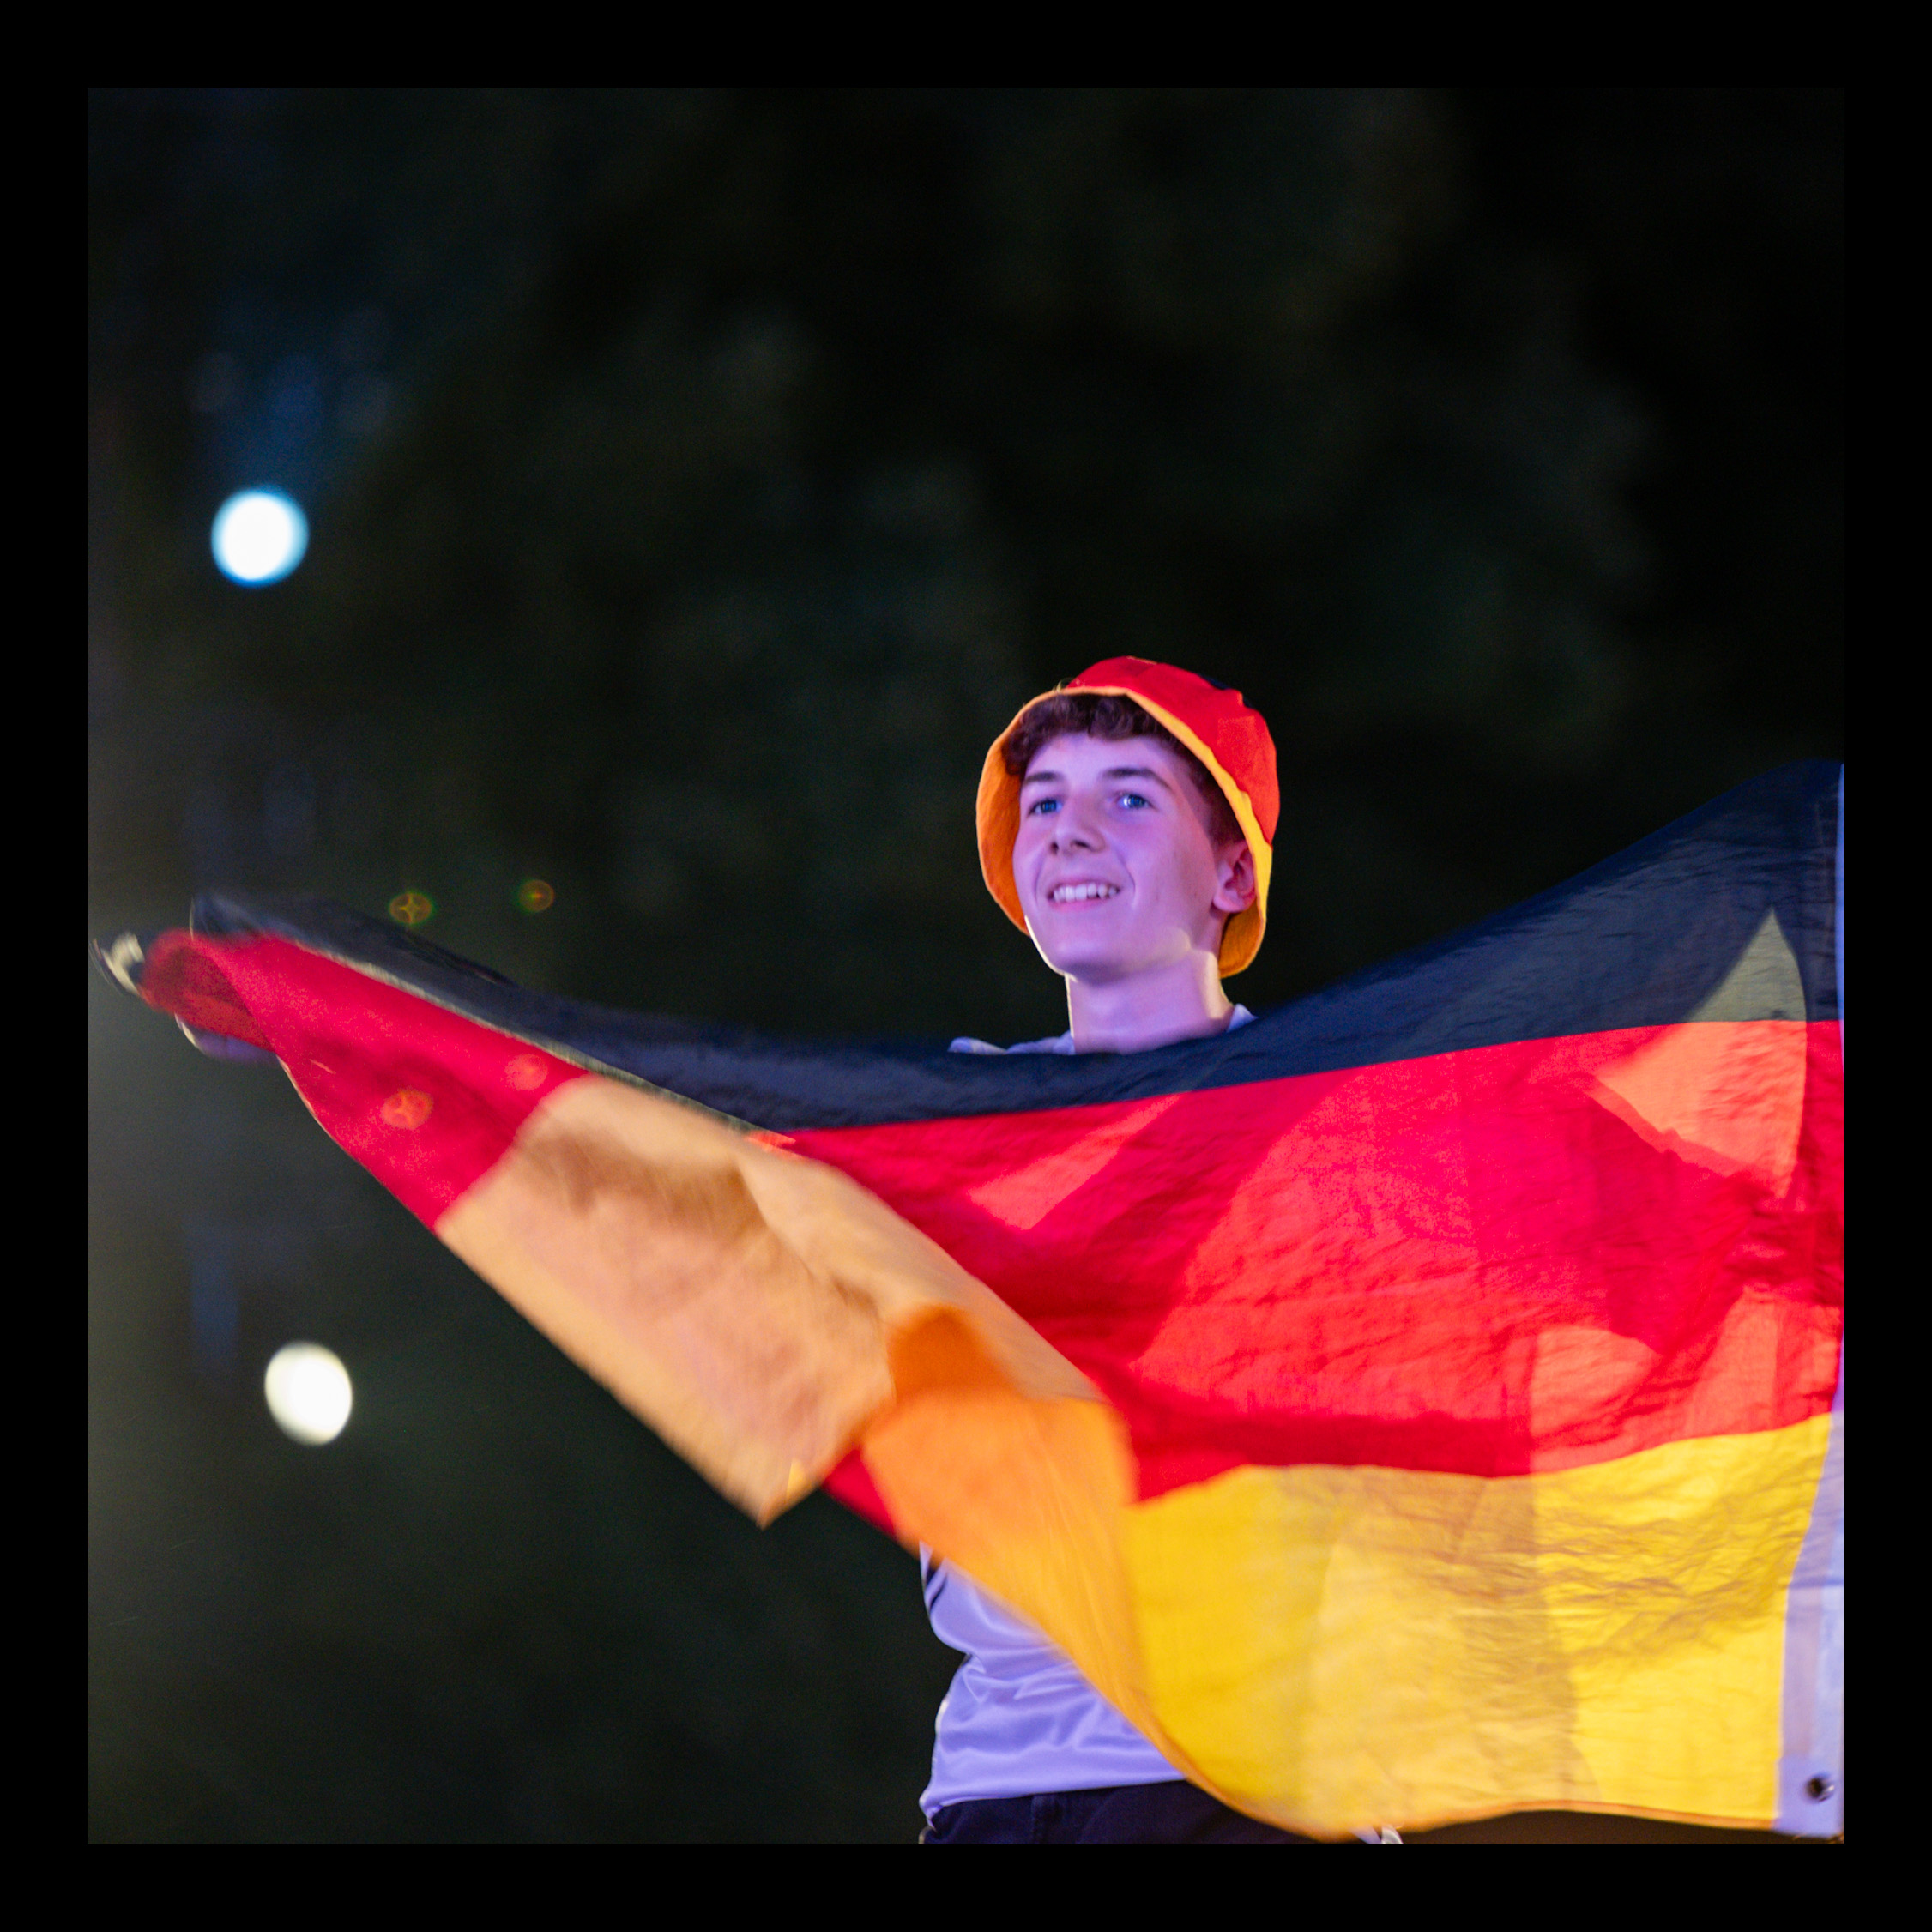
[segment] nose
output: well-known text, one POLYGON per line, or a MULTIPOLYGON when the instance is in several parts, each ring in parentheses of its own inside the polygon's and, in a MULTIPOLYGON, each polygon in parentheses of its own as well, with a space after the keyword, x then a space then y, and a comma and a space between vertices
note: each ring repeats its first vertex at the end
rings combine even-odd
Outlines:
POLYGON ((1069 799, 1052 820, 1051 848, 1055 852, 1098 850, 1103 842, 1097 824, 1083 801, 1069 799))

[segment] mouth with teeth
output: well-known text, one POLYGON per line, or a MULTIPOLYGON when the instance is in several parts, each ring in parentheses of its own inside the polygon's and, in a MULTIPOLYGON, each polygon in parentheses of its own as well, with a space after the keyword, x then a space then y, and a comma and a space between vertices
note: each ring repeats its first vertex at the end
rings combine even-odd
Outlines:
POLYGON ((1120 889, 1115 885, 1093 881, 1084 881, 1064 884, 1055 886, 1048 896, 1050 903, 1061 905, 1105 899, 1118 896, 1120 889))

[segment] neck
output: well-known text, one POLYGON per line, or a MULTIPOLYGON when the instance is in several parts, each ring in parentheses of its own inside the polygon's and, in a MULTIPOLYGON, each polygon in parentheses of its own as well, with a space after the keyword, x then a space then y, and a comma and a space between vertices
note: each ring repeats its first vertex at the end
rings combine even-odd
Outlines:
POLYGON ((1070 1018, 1076 1052, 1132 1052, 1225 1032, 1234 1010, 1221 987, 1217 958, 1213 954, 1197 951, 1170 965, 1103 982, 1067 978, 1070 1018))

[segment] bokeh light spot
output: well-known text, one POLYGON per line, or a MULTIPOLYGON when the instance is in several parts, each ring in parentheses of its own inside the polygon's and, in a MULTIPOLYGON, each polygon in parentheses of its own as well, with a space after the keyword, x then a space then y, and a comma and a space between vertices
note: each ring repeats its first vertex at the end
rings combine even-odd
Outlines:
POLYGON ((265 585, 287 577, 301 561, 309 542, 306 516, 293 500, 280 491, 258 489, 242 492, 226 501, 214 517, 210 540, 217 566, 232 581, 247 585, 265 585))
POLYGON ((505 1066, 505 1077, 510 1084, 520 1090, 530 1091, 543 1084, 549 1070, 545 1060, 536 1054, 523 1054, 512 1059, 505 1066))
POLYGON ((526 913, 537 914, 547 909, 553 904, 556 896, 553 887, 546 881, 537 878, 525 880, 518 890, 517 897, 519 904, 526 913))
POLYGON ((382 1119, 391 1126, 406 1131, 414 1131, 430 1117, 434 1103, 431 1096, 418 1090, 399 1090, 384 1102, 380 1111, 382 1119))
POLYGON ((263 1387, 268 1405, 275 1422, 292 1440, 317 1446, 333 1440, 345 1427, 353 1408, 353 1388, 344 1364, 334 1352, 318 1344, 298 1342, 281 1348, 269 1363, 263 1387))
POLYGON ((397 894, 389 903, 388 911, 392 919, 408 927, 426 921, 435 912, 434 902, 426 895, 412 889, 397 894))

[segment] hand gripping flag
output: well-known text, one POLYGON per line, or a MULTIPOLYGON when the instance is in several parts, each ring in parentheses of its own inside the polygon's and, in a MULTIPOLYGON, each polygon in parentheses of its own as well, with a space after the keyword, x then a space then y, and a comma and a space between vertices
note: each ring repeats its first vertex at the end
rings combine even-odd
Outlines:
POLYGON ((1842 1804, 1842 772, 1805 764, 1751 782, 1555 891, 1221 1037, 1130 1055, 1001 1057, 796 1044, 640 1018, 528 992, 391 928, 323 903, 200 900, 190 930, 106 950, 117 978, 190 1027, 272 1052, 325 1131, 558 1344, 760 1522, 821 1482, 907 1543, 927 1543, 1048 1633, 1189 1778, 1253 1816, 1322 1836, 1555 1807, 1833 1834, 1842 1804))

